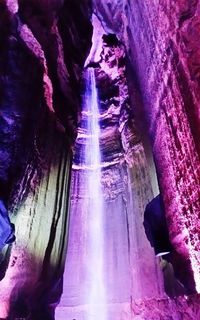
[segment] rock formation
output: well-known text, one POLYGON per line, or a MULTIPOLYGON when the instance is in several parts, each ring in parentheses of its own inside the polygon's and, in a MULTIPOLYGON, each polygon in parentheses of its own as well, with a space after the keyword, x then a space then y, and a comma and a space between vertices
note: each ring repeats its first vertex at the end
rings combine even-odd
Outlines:
POLYGON ((62 288, 62 272, 65 258, 67 237, 68 206, 71 160, 71 145, 76 135, 76 127, 80 105, 80 83, 81 71, 89 49, 92 29, 90 21, 90 8, 87 0, 80 6, 78 1, 23 1, 11 0, 0 2, 0 95, 1 120, 0 133, 0 187, 1 197, 9 207, 12 220, 15 224, 16 232, 16 243, 10 248, 5 248, 1 261, 0 318, 5 319, 25 318, 34 319, 53 319, 55 304, 59 299, 62 288))
MULTIPOLYGON (((101 181, 104 199, 104 237, 106 245, 105 260, 105 285, 107 297, 109 319, 121 319, 123 313, 127 313, 126 320, 131 318, 130 305, 132 299, 156 296, 163 296, 162 286, 155 255, 146 238, 143 227, 143 215, 145 206, 153 197, 153 190, 150 179, 147 161, 140 135, 136 127, 133 108, 130 101, 126 77, 126 62, 125 47, 114 34, 104 34, 99 61, 90 61, 89 65, 94 67, 99 100, 100 145, 101 153, 101 181)), ((64 292, 56 312, 57 318, 61 319, 74 317, 80 320, 87 316, 87 308, 85 299, 89 294, 87 290, 89 286, 85 276, 89 264, 87 248, 87 208, 90 202, 90 195, 85 187, 88 171, 92 169, 85 163, 84 152, 88 137, 87 124, 87 118, 91 115, 83 109, 81 121, 75 146, 73 169, 72 173, 70 221, 68 251, 64 277, 64 292)))
MULTIPOLYGON (((130 63, 137 77, 142 96, 144 109, 138 111, 138 116, 142 112, 148 124, 148 131, 151 138, 154 157, 157 169, 160 187, 164 197, 171 240, 176 249, 185 259, 189 259, 194 276, 197 290, 199 291, 199 278, 200 274, 199 259, 199 233, 198 229, 199 219, 199 177, 200 173, 199 158, 199 144, 198 140, 199 132, 199 82, 198 78, 199 50, 198 40, 199 32, 199 1, 178 1, 174 3, 167 1, 159 3, 146 0, 141 3, 137 1, 122 1, 94 1, 94 8, 105 29, 116 33, 126 47, 130 63)), ((129 83, 134 76, 130 74, 129 83)))
MULTIPOLYGON (((183 260, 188 261, 188 267, 193 275, 197 291, 200 292, 199 229, 200 196, 199 191, 200 170, 199 157, 200 153, 199 134, 200 127, 199 102, 199 19, 200 5, 197 0, 161 1, 93 0, 93 24, 96 28, 93 38, 98 40, 88 56, 92 38, 92 27, 90 20, 92 11, 91 0, 1 0, 0 5, 0 198, 6 205, 16 229, 16 242, 11 246, 5 247, 0 262, 0 319, 26 318, 38 320, 54 318, 54 311, 62 291, 62 275, 64 268, 68 230, 69 189, 72 159, 72 149, 80 122, 81 90, 81 79, 85 60, 95 68, 100 103, 102 135, 101 140, 103 184, 110 214, 109 227, 113 227, 119 252, 119 268, 122 272, 119 281, 124 289, 120 291, 111 275, 110 287, 116 289, 116 294, 111 300, 120 303, 112 308, 115 315, 124 319, 134 315, 134 319, 167 319, 169 309, 172 319, 189 319, 198 318, 198 297, 178 298, 174 300, 154 298, 160 291, 159 280, 149 278, 149 268, 155 275, 156 265, 142 228, 142 215, 145 206, 158 191, 154 163, 157 171, 159 186, 163 195, 171 241, 183 260), (138 291, 150 299, 137 300, 134 275, 138 272, 144 275, 138 291), (128 219, 122 221, 121 232, 117 234, 113 212, 120 210, 128 219), (132 267, 129 284, 122 258, 132 267), (127 252, 127 248, 133 248, 134 241, 138 242, 138 251, 127 252), (134 270, 135 254, 142 269, 134 270), (132 299, 132 315, 128 306, 132 299), (125 300, 128 286, 131 293, 125 300), (105 33, 103 51, 101 38, 105 33)), ((84 145, 84 130, 79 129, 79 135, 75 145, 74 169, 72 175, 72 212, 81 206, 81 196, 80 183, 85 174, 81 157, 81 150, 84 145)), ((112 265, 113 254, 117 254, 115 250, 108 254, 108 262, 112 265)), ((108 241, 114 245, 114 240, 108 237, 108 241)), ((74 230, 78 227, 79 219, 74 230)))

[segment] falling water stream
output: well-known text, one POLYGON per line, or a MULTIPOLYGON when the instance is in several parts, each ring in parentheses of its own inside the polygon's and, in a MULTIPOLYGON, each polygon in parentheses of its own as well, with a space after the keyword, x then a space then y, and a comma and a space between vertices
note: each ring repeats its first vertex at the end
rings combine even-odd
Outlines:
MULTIPOLYGON (((132 320, 131 309, 131 300, 159 295, 160 290, 157 284, 157 271, 153 252, 145 236, 142 224, 141 191, 147 184, 143 175, 137 185, 137 175, 128 185, 127 180, 128 175, 126 166, 120 163, 114 164, 109 163, 109 167, 105 167, 105 153, 101 157, 100 146, 100 139, 106 131, 101 132, 99 122, 100 117, 98 105, 98 95, 95 77, 95 72, 93 68, 87 68, 84 75, 85 83, 85 90, 82 107, 82 118, 77 137, 72 174, 70 220, 67 252, 63 284, 63 292, 60 303, 56 310, 56 320, 132 320), (131 198, 134 193, 134 199, 131 198)), ((144 164, 139 160, 137 173, 141 171, 140 167, 144 164)))
POLYGON ((86 275, 89 280, 88 297, 86 297, 86 304, 88 304, 88 316, 87 320, 106 320, 106 294, 104 276, 104 243, 103 220, 103 212, 104 208, 103 197, 101 187, 101 172, 100 163, 101 161, 99 141, 100 137, 98 99, 94 72, 94 68, 88 68, 86 75, 86 88, 84 112, 87 114, 87 125, 86 123, 87 136, 85 150, 85 163, 88 168, 88 174, 85 183, 86 190, 88 190, 88 221, 88 257, 89 255, 88 264, 88 275, 86 275))

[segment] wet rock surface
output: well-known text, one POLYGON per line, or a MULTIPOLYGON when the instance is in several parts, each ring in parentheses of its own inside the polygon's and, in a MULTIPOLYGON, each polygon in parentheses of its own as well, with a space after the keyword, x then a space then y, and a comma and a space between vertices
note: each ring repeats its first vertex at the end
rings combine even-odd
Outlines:
POLYGON ((132 304, 132 311, 135 319, 141 320, 148 320, 146 319, 155 320, 163 320, 167 319, 174 320, 178 319, 191 320, 199 318, 199 295, 195 295, 188 297, 184 296, 173 299, 158 299, 160 298, 154 299, 147 299, 135 301, 132 304))
MULTIPOLYGON (((37 319, 51 319, 61 292, 60 276, 63 269, 67 230, 62 226, 67 224, 68 189, 70 177, 71 157, 69 146, 75 138, 80 109, 80 81, 83 65, 91 44, 90 1, 53 1, 9 0, 0 2, 0 196, 9 208, 16 226, 17 241, 7 252, 1 268, 0 317, 27 317, 37 319), (31 308, 29 300, 34 301, 31 308)), ((199 282, 199 183, 200 179, 199 114, 199 16, 200 8, 197 0, 169 1, 160 2, 147 0, 143 1, 102 1, 96 0, 93 7, 107 34, 117 34, 119 41, 113 35, 108 37, 101 56, 94 64, 99 92, 102 130, 101 147, 105 168, 102 181, 108 202, 119 198, 124 209, 124 188, 128 185, 126 180, 129 175, 134 199, 134 211, 137 215, 137 241, 142 242, 139 252, 145 253, 141 263, 145 288, 150 288, 149 265, 154 266, 152 260, 145 261, 148 251, 142 233, 142 214, 146 204, 153 196, 151 178, 142 143, 142 130, 146 131, 146 122, 151 140, 161 189, 166 208, 171 240, 182 257, 190 260, 197 286, 199 282), (124 75, 126 62, 130 68, 128 73, 129 95, 132 81, 136 79, 142 98, 142 103, 129 103, 128 88, 124 75), (122 176, 118 167, 125 163, 127 171, 122 176), (129 61, 124 62, 126 52, 129 61), (139 125, 134 122, 139 117, 139 125)), ((133 315, 139 319, 167 319, 172 306, 172 319, 191 319, 198 316, 198 296, 183 300, 143 301, 136 306, 133 301, 133 315), (164 312, 160 313, 160 305, 164 312)), ((75 149, 75 164, 79 166, 82 161, 81 150, 84 146, 84 116, 75 149)), ((130 316, 125 305, 125 314, 122 307, 122 319, 130 316)), ((74 180, 77 188, 81 178, 78 172, 74 180)), ((155 289, 144 294, 154 294, 159 291, 155 280, 155 289)), ((72 199, 80 192, 75 189, 72 199)), ((130 285, 134 287, 134 278, 130 285)))
POLYGON ((76 135, 77 122, 80 105, 80 83, 81 71, 89 49, 92 29, 90 21, 90 8, 88 0, 83 1, 81 5, 76 1, 24 1, 10 0, 0 2, 0 181, 0 196, 5 202, 15 226, 16 234, 16 241, 11 247, 6 247, 2 253, 1 261, 0 318, 7 319, 25 318, 34 319, 53 319, 54 310, 62 290, 62 272, 65 259, 67 235, 69 186, 71 165, 71 147, 76 135))
POLYGON ((190 259, 197 287, 199 287, 199 231, 197 231, 199 210, 199 178, 200 174, 199 151, 199 79, 198 75, 199 57, 199 45, 197 39, 199 35, 199 1, 178 1, 174 2, 166 1, 158 3, 147 0, 141 3, 137 1, 94 1, 96 12, 102 23, 107 31, 116 33, 121 41, 125 44, 131 65, 137 76, 143 100, 143 115, 147 121, 153 148, 154 158, 156 163, 160 186, 163 193, 171 239, 178 252, 186 259, 190 259))
POLYGON ((45 113, 59 122, 57 127, 67 131, 67 140, 71 143, 75 136, 78 112, 80 105, 80 84, 81 70, 89 47, 92 29, 89 20, 89 10, 87 1, 79 7, 77 3, 57 1, 48 2, 42 1, 14 1, 1 2, 1 47, 0 69, 1 75, 1 98, 0 102, 1 112, 1 120, 0 134, 1 138, 0 155, 0 189, 4 197, 8 198, 13 183, 24 169, 29 155, 37 157, 34 142, 42 133, 44 123, 45 113))
MULTIPOLYGON (((105 243, 104 262, 104 270, 106 298, 106 309, 108 313, 108 319, 131 319, 131 300, 144 297, 163 296, 162 282, 154 254, 144 234, 143 221, 143 214, 145 206, 153 197, 152 186, 149 175, 149 170, 141 138, 136 126, 133 109, 129 96, 126 74, 125 58, 125 48, 114 34, 103 35, 103 45, 98 63, 91 61, 89 65, 94 67, 99 103, 100 146, 101 152, 101 183, 104 203, 103 218, 103 228, 102 232, 105 243)), ((71 189, 71 202, 68 251, 64 276, 64 291, 55 315, 61 319, 73 317, 81 319, 87 318, 88 306, 87 301, 89 284, 85 275, 90 266, 87 238, 88 234, 88 209, 92 196, 86 188, 87 177, 93 168, 86 163, 85 154, 86 150, 92 154, 93 150, 88 149, 87 142, 91 128, 87 128, 87 120, 91 116, 84 104, 75 147, 71 189)))
MULTIPOLYGON (((128 154, 128 149, 130 152, 131 146, 141 142, 140 135, 136 127, 134 119, 134 115, 129 97, 126 75, 125 60, 125 49, 114 34, 112 35, 103 35, 103 44, 99 62, 95 67, 96 87, 97 85, 99 104, 99 122, 101 130, 100 145, 102 160, 102 165, 112 163, 112 161, 119 162, 124 153, 128 154), (113 38, 110 44, 109 36, 113 38)), ((85 161, 81 158, 82 153, 87 137, 87 126, 86 128, 87 119, 90 115, 83 111, 79 130, 79 134, 75 146, 75 153, 74 164, 78 165, 85 161)), ((83 83, 84 81, 84 73, 83 75, 83 83)))

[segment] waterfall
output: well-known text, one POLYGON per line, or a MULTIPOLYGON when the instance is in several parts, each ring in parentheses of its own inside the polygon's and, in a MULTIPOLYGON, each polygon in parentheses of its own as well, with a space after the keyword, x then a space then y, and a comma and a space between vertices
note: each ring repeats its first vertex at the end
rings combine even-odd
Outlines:
POLYGON ((101 186, 101 170, 100 163, 101 161, 99 141, 100 137, 98 99, 94 72, 94 68, 89 68, 86 72, 86 89, 83 110, 87 115, 86 119, 86 128, 87 136, 85 148, 85 163, 88 168, 85 184, 85 188, 88 193, 88 205, 87 214, 88 230, 87 228, 88 236, 88 268, 87 268, 89 284, 88 291, 88 295, 85 302, 88 306, 88 315, 87 320, 106 320, 106 297, 104 275, 104 245, 103 214, 104 207, 101 186))
POLYGON ((132 180, 128 180, 127 166, 125 162, 112 163, 105 161, 105 146, 107 151, 110 146, 102 145, 100 151, 100 137, 105 144, 105 134, 112 134, 112 129, 100 131, 99 121, 100 117, 98 105, 98 96, 93 68, 89 68, 85 71, 84 78, 86 86, 82 106, 82 117, 75 146, 74 160, 73 164, 71 188, 71 201, 69 231, 67 252, 63 284, 63 293, 58 307, 56 311, 56 320, 128 320, 132 319, 131 300, 159 295, 158 288, 154 254, 145 237, 142 222, 141 193, 143 196, 143 189, 147 189, 147 178, 139 174, 143 165, 143 150, 139 155, 139 159, 137 163, 138 151, 134 156, 134 164, 131 174, 132 180), (134 193, 134 199, 131 198, 134 193))
POLYGON ((56 319, 99 320, 108 320, 107 311, 107 304, 108 304, 105 275, 106 266, 105 268, 104 223, 105 211, 103 195, 101 185, 101 171, 100 138, 99 114, 98 105, 98 98, 94 70, 93 68, 87 68, 84 75, 86 86, 82 106, 82 120, 79 128, 77 141, 81 142, 81 150, 74 153, 79 155, 79 161, 81 165, 80 169, 73 171, 71 176, 79 180, 77 186, 72 188, 72 200, 69 233, 69 237, 63 285, 64 291, 62 297, 56 312, 56 319), (73 201, 73 195, 75 195, 75 201, 73 201))

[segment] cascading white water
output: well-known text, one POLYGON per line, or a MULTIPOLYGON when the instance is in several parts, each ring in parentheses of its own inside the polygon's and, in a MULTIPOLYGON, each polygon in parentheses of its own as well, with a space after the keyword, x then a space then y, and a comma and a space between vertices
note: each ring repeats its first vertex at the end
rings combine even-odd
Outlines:
POLYGON ((86 73, 86 87, 84 111, 86 115, 87 122, 86 126, 87 136, 85 148, 85 163, 88 169, 85 183, 85 187, 88 192, 88 206, 87 210, 88 218, 88 230, 87 228, 88 236, 88 267, 87 269, 88 275, 85 276, 89 279, 88 295, 85 302, 88 306, 88 313, 87 320, 107 320, 106 303, 106 293, 104 277, 104 248, 103 209, 104 211, 103 197, 101 187, 101 171, 100 164, 101 160, 99 138, 100 140, 99 114, 98 105, 98 98, 95 79, 94 69, 89 67, 86 73))
POLYGON ((105 161, 105 144, 103 148, 103 159, 101 159, 100 146, 100 135, 104 140, 105 129, 100 132, 99 120, 100 116, 98 108, 98 97, 95 78, 94 69, 88 68, 84 76, 86 88, 83 100, 81 125, 78 130, 78 135, 75 147, 74 161, 72 173, 70 220, 67 252, 63 284, 63 292, 60 303, 56 310, 56 320, 129 320, 133 318, 131 307, 131 300, 154 296, 159 293, 153 252, 146 240, 142 224, 142 217, 143 209, 141 208, 142 198, 144 194, 143 189, 148 190, 147 181, 143 174, 143 153, 139 156, 138 165, 133 167, 135 174, 129 184, 126 164, 122 162, 116 163, 110 163, 106 168, 105 161), (131 198, 134 193, 134 199, 131 198))

